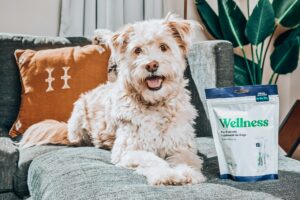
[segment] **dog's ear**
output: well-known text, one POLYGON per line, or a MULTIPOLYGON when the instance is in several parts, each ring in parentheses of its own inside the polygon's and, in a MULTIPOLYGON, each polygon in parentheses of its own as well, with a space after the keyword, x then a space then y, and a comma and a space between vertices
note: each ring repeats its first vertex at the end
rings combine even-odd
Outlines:
POLYGON ((106 29, 98 29, 94 31, 94 36, 92 40, 92 44, 100 45, 104 45, 109 48, 110 48, 111 51, 115 53, 119 53, 126 48, 127 44, 128 44, 129 34, 130 33, 132 29, 130 24, 123 26, 119 31, 116 32, 112 32, 106 29))
POLYGON ((128 42, 130 37, 130 35, 133 31, 133 26, 130 24, 128 24, 126 25, 118 31, 113 34, 111 41, 111 45, 115 53, 119 53, 120 54, 124 53, 127 47, 128 42))
POLYGON ((98 29, 94 31, 94 35, 92 39, 92 44, 99 45, 106 45, 104 46, 109 47, 109 44, 112 37, 113 36, 113 32, 109 30, 105 29, 98 29))
POLYGON ((168 27, 179 46, 183 51, 184 54, 186 55, 194 40, 195 41, 196 39, 196 33, 202 29, 202 26, 197 21, 191 20, 184 20, 173 14, 169 13, 165 19, 165 23, 168 27))

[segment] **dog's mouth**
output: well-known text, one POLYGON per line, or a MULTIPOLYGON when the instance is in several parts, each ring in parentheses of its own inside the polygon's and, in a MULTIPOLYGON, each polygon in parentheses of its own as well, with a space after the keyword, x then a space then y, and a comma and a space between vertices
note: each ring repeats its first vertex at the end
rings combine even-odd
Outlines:
POLYGON ((161 89, 163 81, 164 81, 164 77, 163 76, 159 76, 153 75, 151 76, 150 76, 146 78, 146 82, 148 89, 153 90, 153 91, 161 89))

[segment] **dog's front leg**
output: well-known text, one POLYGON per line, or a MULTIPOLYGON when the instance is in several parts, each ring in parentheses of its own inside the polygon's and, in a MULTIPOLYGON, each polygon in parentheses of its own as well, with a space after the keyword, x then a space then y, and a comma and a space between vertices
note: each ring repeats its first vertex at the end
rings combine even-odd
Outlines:
POLYGON ((84 97, 81 97, 80 99, 75 102, 73 110, 71 116, 68 121, 68 139, 72 144, 79 145, 86 145, 90 146, 91 144, 88 128, 88 125, 86 113, 86 106, 85 102, 84 97))
POLYGON ((180 172, 176 169, 171 168, 167 162, 153 153, 144 151, 127 151, 122 154, 121 160, 115 165, 122 167, 131 169, 135 169, 138 174, 144 175, 147 179, 148 183, 152 185, 183 185, 191 183, 191 179, 180 172))
POLYGON ((181 185, 189 183, 189 181, 186 177, 179 173, 175 170, 171 168, 167 162, 153 153, 144 151, 135 150, 134 146, 130 145, 129 137, 135 129, 128 124, 124 124, 118 128, 116 132, 116 139, 112 149, 111 162, 117 166, 131 169, 135 169, 137 173, 146 176, 149 184, 154 185, 181 185))
POLYGON ((175 152, 167 158, 167 161, 170 165, 174 169, 179 173, 186 177, 193 184, 203 182, 206 180, 205 176, 202 174, 201 170, 203 161, 198 157, 196 153, 188 149, 181 149, 175 152))
POLYGON ((111 153, 111 161, 113 164, 127 168, 129 168, 144 167, 142 168, 156 166, 169 167, 169 164, 164 160, 160 158, 154 154, 150 152, 139 150, 132 144, 132 139, 130 135, 134 135, 133 134, 136 129, 132 126, 129 124, 121 124, 116 131, 116 137, 111 153))
POLYGON ((119 126, 116 131, 116 136, 111 152, 111 161, 114 165, 115 164, 119 163, 122 156, 127 150, 128 148, 128 141, 127 141, 131 132, 135 130, 129 125, 127 124, 123 124, 119 126))

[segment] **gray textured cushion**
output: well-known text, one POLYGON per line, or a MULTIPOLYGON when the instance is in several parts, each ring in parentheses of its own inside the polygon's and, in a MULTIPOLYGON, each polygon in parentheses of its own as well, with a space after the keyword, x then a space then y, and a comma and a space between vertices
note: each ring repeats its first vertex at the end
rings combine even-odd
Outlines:
POLYGON ((17 167, 18 156, 18 152, 17 148, 14 144, 10 138, 4 137, 0 137, 0 192, 11 191, 12 191, 13 187, 13 175, 16 171, 17 167))
MULTIPOLYGON (((205 183, 189 186, 169 186, 151 187, 146 183, 146 179, 130 170, 116 167, 110 164, 110 152, 91 147, 69 148, 44 154, 33 161, 29 169, 28 178, 29 191, 33 199, 42 199, 46 200, 51 199, 70 199, 74 200, 79 199, 169 199, 267 199, 275 199, 279 198, 286 199, 296 199, 300 194, 299 188, 300 186, 300 175, 294 171, 284 171, 282 168, 279 174, 280 179, 276 181, 266 181, 255 183, 241 183, 228 180, 219 180, 217 160, 215 156, 211 139, 203 138, 198 139, 199 150, 206 155, 204 166, 204 172, 209 180, 205 183)), ((294 167, 299 167, 295 163, 294 167)))
POLYGON ((231 42, 220 40, 216 40, 214 41, 207 41, 201 42, 194 44, 188 56, 189 66, 190 71, 193 81, 189 83, 191 84, 192 98, 193 103, 198 111, 198 117, 196 121, 195 127, 197 136, 200 137, 212 136, 210 124, 207 116, 206 107, 206 102, 205 98, 204 89, 208 88, 219 87, 225 87, 234 85, 233 72, 233 51, 231 42), (194 88, 194 84, 197 90, 196 92, 194 88))
POLYGON ((218 166, 215 147, 214 146, 214 142, 212 138, 202 138, 197 140, 198 146, 198 150, 203 153, 206 157, 204 167, 205 174, 210 178, 210 182, 219 184, 226 185, 245 190, 254 191, 259 191, 269 193, 281 198, 286 199, 297 199, 300 195, 300 190, 296 188, 300 188, 300 161, 289 158, 284 155, 282 151, 279 151, 279 180, 269 181, 265 181, 254 183, 243 183, 225 180, 221 181, 216 177, 216 172, 218 172, 218 166))
POLYGON ((14 54, 15 49, 39 49, 56 48, 60 47, 69 46, 84 45, 90 43, 86 38, 69 38, 47 37, 38 37, 19 35, 15 35, 0 33, 0 96, 0 136, 7 136, 10 129, 15 120, 19 110, 20 98, 20 93, 21 89, 20 84, 19 73, 18 68, 15 61, 14 54))
POLYGON ((214 183, 220 185, 225 185, 233 187, 239 189, 247 191, 258 192, 262 192, 270 194, 279 198, 286 199, 292 199, 290 200, 298 199, 300 195, 300 173, 292 172, 291 171, 279 170, 279 180, 275 180, 263 181, 255 183, 239 182, 228 180, 220 180, 218 177, 218 164, 217 157, 213 157, 206 160, 204 168, 205 174, 209 179, 209 183, 214 183))
POLYGON ((11 192, 7 192, 9 193, 0 193, 0 200, 22 200, 20 198, 13 193, 11 192))
POLYGON ((45 146, 37 146, 25 149, 19 149, 19 159, 17 168, 15 174, 14 172, 14 177, 13 181, 14 185, 14 191, 17 195, 21 196, 25 196, 29 194, 27 184, 27 175, 29 166, 34 158, 35 158, 41 155, 49 152, 58 150, 64 148, 68 148, 65 146, 60 146, 49 145, 45 146))

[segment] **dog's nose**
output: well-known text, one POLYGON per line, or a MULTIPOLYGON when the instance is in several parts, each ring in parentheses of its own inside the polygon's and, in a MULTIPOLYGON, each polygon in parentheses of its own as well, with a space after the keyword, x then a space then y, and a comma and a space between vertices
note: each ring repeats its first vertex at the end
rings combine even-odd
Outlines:
POLYGON ((150 72, 154 72, 157 71, 158 67, 159 67, 159 63, 158 62, 154 60, 155 61, 152 61, 146 65, 146 70, 150 72))

